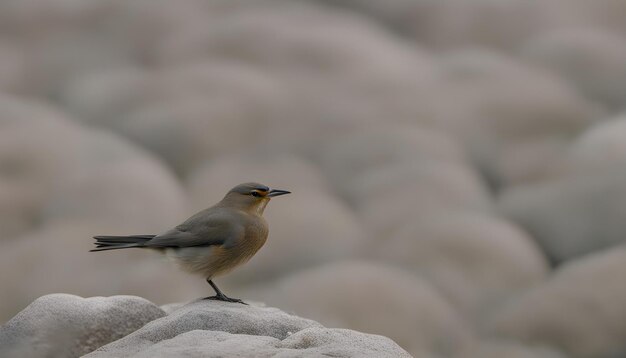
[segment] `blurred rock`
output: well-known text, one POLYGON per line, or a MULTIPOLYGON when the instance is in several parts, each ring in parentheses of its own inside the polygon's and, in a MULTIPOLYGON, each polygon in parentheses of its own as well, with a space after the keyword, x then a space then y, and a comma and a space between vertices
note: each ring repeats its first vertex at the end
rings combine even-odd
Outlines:
POLYGON ((566 358, 566 356, 559 351, 551 347, 543 346, 539 346, 525 345, 518 342, 507 340, 495 340, 491 339, 479 342, 476 346, 474 346, 463 353, 462 357, 469 358, 548 358, 566 358))
POLYGON ((495 307, 542 282, 548 273, 547 262, 531 238, 515 226, 501 219, 478 214, 449 212, 444 215, 437 213, 416 218, 406 224, 393 235, 387 238, 379 238, 363 246, 370 256, 381 259, 390 264, 396 264, 413 271, 433 284, 451 302, 458 311, 477 322, 495 307))
POLYGON ((511 58, 486 51, 462 51, 449 54, 444 61, 446 77, 440 89, 457 108, 457 117, 441 124, 460 139, 467 147, 473 160, 487 176, 496 188, 528 177, 536 178, 538 173, 550 173, 554 161, 567 145, 567 139, 572 138, 598 119, 602 112, 598 106, 584 98, 565 82, 546 71, 527 66, 511 58), (521 168, 517 169, 514 163, 509 162, 521 148, 541 146, 541 156, 530 158, 520 164, 521 168))
POLYGON ((504 191, 499 199, 499 205, 505 213, 531 233, 551 259, 557 263, 581 255, 624 242, 624 226, 623 214, 626 210, 626 186, 622 180, 626 158, 622 149, 626 132, 626 121, 619 117, 592 127, 573 143, 560 164, 560 174, 546 180, 526 185, 513 186, 504 191))
POLYGON ((611 31, 617 33, 626 34, 626 25, 622 14, 626 12, 626 3, 622 1, 608 0, 598 0, 594 1, 580 0, 551 0, 549 1, 537 1, 538 8, 547 12, 551 15, 546 19, 554 24, 554 28, 560 28, 567 29, 580 28, 585 29, 594 28, 611 31))
POLYGON ((22 89, 24 78, 26 75, 24 52, 20 45, 14 41, 10 41, 0 38, 0 90, 13 93, 18 93, 22 89))
POLYGON ((251 290, 250 295, 259 295, 270 304, 292 310, 297 314, 313 318, 328 326, 354 329, 388 336, 409 352, 417 356, 422 353, 435 355, 452 356, 460 351, 470 336, 464 324, 444 298, 424 280, 400 270, 378 264, 363 262, 343 262, 323 266, 296 273, 266 288, 263 294, 258 290, 251 290))
POLYGON ((179 223, 184 217, 186 206, 184 192, 174 176, 165 168, 161 162, 146 152, 132 145, 122 138, 104 131, 91 131, 84 135, 73 150, 81 153, 73 163, 73 170, 65 173, 63 180, 48 197, 47 201, 42 207, 40 218, 45 221, 61 220, 66 218, 80 219, 86 222, 93 221, 113 223, 117 225, 130 228, 135 232, 146 232, 159 233, 179 223))
POLYGON ((532 1, 510 0, 505 1, 483 0, 466 1, 460 0, 396 0, 381 2, 374 0, 326 0, 325 2, 355 9, 378 19, 403 35, 414 38, 421 43, 440 49, 447 49, 459 47, 493 47, 503 50, 510 50, 532 34, 539 31, 546 26, 546 16, 542 11, 545 7, 541 1, 532 1))
POLYGON ((623 283, 623 278, 626 273, 626 249, 623 245, 612 249, 569 262, 557 270, 553 277, 539 287, 530 290, 517 299, 512 300, 495 314, 490 325, 490 333, 534 344, 545 344, 560 348, 571 357, 620 357, 626 353, 626 311, 623 306, 626 299, 626 287, 623 283))
POLYGON ((106 224, 86 223, 81 220, 65 220, 52 225, 48 225, 27 235, 18 236, 2 243, 0 254, 0 300, 0 323, 14 315, 34 299, 49 292, 62 291, 85 296, 120 294, 140 295, 158 303, 186 300, 206 296, 213 291, 202 278, 191 276, 182 272, 158 254, 149 250, 120 250, 108 252, 88 252, 93 246, 92 236, 98 234, 122 234, 132 232, 128 227, 106 224))
POLYGON ((167 161, 175 170, 183 175, 204 161, 227 153, 252 147, 265 138, 267 123, 271 118, 280 117, 283 109, 284 92, 279 83, 271 77, 249 66, 221 61, 213 61, 160 71, 141 71, 126 69, 120 73, 104 72, 79 79, 68 86, 63 99, 79 114, 84 115, 87 121, 113 129, 147 148, 167 161))
POLYGON ((2 95, 0 99, 0 239, 5 240, 12 236, 26 231, 40 222, 38 212, 45 203, 46 197, 72 165, 76 153, 69 148, 78 135, 75 125, 61 112, 43 102, 2 95))
MULTIPOLYGON (((238 183, 254 181, 268 185, 272 188, 286 189, 293 193, 287 199, 301 194, 318 193, 324 195, 330 192, 330 186, 327 182, 325 175, 315 164, 299 156, 279 150, 273 150, 261 147, 254 151, 245 151, 239 154, 224 155, 200 165, 189 174, 186 179, 189 197, 194 211, 202 210, 222 199, 226 192, 238 183)), ((271 209, 268 209, 268 213, 273 210, 275 204, 271 204, 271 209)))
POLYGON ((438 70, 428 52, 408 46, 366 19, 347 12, 331 11, 321 6, 303 2, 282 3, 266 2, 232 9, 222 12, 218 19, 198 24, 192 23, 164 42, 162 51, 163 63, 168 65, 192 63, 214 56, 255 66, 279 79, 286 88, 286 97, 282 101, 291 110, 286 114, 272 118, 267 129, 268 143, 287 143, 295 147, 314 146, 328 134, 349 132, 360 124, 369 124, 388 119, 413 123, 421 117, 432 118, 429 100, 424 100, 420 94, 425 93, 438 70), (292 30, 285 32, 284 27, 292 30))
POLYGON ((17 36, 25 36, 20 40, 26 42, 34 38, 41 38, 51 33, 56 34, 86 26, 92 25, 105 16, 115 3, 124 3, 124 1, 114 0, 106 0, 90 2, 85 2, 78 0, 59 0, 49 1, 40 4, 35 1, 7 0, 0 3, 0 22, 4 31, 9 34, 17 36))
POLYGON ((505 191, 500 198, 500 206, 507 215, 531 233, 551 260, 557 263, 623 242, 624 242, 624 224, 623 217, 626 201, 626 186, 622 179, 624 172, 618 173, 614 171, 610 174, 558 179, 525 186, 515 187, 505 191))
POLYGON ((626 37, 596 30, 573 29, 544 34, 530 41, 523 49, 523 54, 536 63, 553 71, 568 80, 589 97, 599 101, 614 109, 626 109, 626 69, 624 65, 626 61, 626 37))
POLYGON ((13 236, 29 228, 34 228, 53 221, 81 218, 86 221, 109 222, 136 230, 163 230, 183 219, 185 204, 184 195, 179 184, 157 159, 114 134, 87 129, 69 120, 52 108, 48 109, 41 104, 7 99, 6 114, 0 135, 0 196, 14 201, 0 204, 9 223, 3 237, 13 236))
POLYGON ((322 143, 315 151, 315 158, 334 185, 345 198, 351 201, 355 201, 365 193, 355 189, 355 182, 366 179, 371 170, 396 164, 406 166, 413 164, 427 164, 433 162, 445 164, 449 163, 460 164, 465 163, 465 155, 461 147, 451 138, 442 132, 413 126, 401 125, 383 125, 372 128, 362 128, 357 131, 337 137, 322 143))
POLYGON ((330 73, 340 75, 339 70, 347 70, 341 77, 364 80, 371 79, 383 80, 382 84, 392 84, 378 76, 384 73, 391 74, 395 80, 399 74, 416 73, 418 78, 430 77, 433 65, 431 57, 408 46, 382 29, 375 23, 354 14, 305 2, 289 3, 263 1, 253 4, 242 2, 233 6, 221 6, 220 16, 210 22, 190 22, 162 42, 161 59, 164 64, 188 63, 217 54, 221 58, 229 58, 280 70, 291 75, 306 78, 313 74, 319 74, 320 70, 330 71, 323 78, 331 79, 330 73), (290 27, 292 31, 284 32, 284 27, 290 27), (386 69, 379 66, 386 63, 386 69), (288 25, 299 24, 296 28, 288 25))
POLYGON ((51 33, 36 39, 27 48, 25 52, 28 73, 26 86, 29 93, 48 98, 57 98, 61 93, 61 89, 73 78, 96 71, 118 68, 125 68, 135 63, 128 50, 115 38, 93 31, 84 30, 71 32, 51 33))
POLYGON ((565 163, 563 164, 565 175, 570 176, 593 175, 597 173, 608 173, 615 170, 619 172, 621 167, 626 164, 626 113, 610 118, 606 119, 602 122, 588 128, 576 141, 571 144, 565 163))
POLYGON ((188 25, 214 21, 214 17, 220 17, 220 7, 225 6, 222 1, 218 0, 205 1, 201 0, 180 0, 173 3, 166 0, 139 0, 131 1, 108 0, 99 2, 110 2, 109 11, 101 23, 102 32, 110 34, 120 42, 127 43, 128 48, 132 49, 134 55, 141 63, 149 66, 157 62, 157 51, 162 41, 180 28, 188 25))
POLYGON ((138 329, 148 322, 164 316, 164 312, 156 306, 143 298, 131 296, 98 297, 84 298, 67 294, 53 294, 40 297, 6 323, 0 327, 0 351, 3 357, 72 357, 81 356, 94 350, 99 347, 123 337, 138 329))
POLYGON ((492 212, 491 198, 486 187, 473 168, 466 165, 449 164, 444 162, 428 161, 422 163, 392 164, 375 169, 354 180, 354 191, 358 193, 356 201, 357 213, 368 229, 373 230, 377 237, 388 237, 405 224, 409 223, 422 216, 445 215, 450 212, 470 212, 487 214, 492 212))

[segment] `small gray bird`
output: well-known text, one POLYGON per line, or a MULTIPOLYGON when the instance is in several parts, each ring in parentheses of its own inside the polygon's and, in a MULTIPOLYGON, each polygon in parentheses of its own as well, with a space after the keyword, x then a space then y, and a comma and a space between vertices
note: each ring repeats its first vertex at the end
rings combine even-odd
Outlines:
POLYGON ((206 299, 245 303, 239 299, 230 298, 220 291, 212 280, 216 276, 224 274, 249 260, 265 243, 268 235, 268 224, 262 216, 264 210, 271 198, 291 193, 285 190, 271 189, 264 185, 256 183, 245 183, 232 188, 219 203, 194 215, 175 228, 158 235, 102 236, 95 236, 97 248, 89 251, 99 251, 132 248, 146 248, 160 251, 175 262, 184 270, 191 273, 203 275, 217 294, 206 299))

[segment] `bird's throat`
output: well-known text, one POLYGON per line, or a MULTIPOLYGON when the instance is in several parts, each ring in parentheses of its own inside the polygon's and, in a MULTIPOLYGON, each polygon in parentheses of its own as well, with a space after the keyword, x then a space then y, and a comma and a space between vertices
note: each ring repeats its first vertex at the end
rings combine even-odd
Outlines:
POLYGON ((266 198, 262 200, 254 207, 254 213, 260 216, 262 216, 265 209, 269 201, 269 199, 266 199, 266 198))

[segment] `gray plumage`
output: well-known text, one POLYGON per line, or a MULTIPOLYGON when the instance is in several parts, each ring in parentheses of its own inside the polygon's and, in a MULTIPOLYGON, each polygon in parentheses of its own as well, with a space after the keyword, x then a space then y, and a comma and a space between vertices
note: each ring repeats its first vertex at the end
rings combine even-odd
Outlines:
POLYGON ((256 183, 245 183, 232 188, 219 203, 194 215, 178 226, 159 235, 95 236, 97 248, 90 251, 100 251, 131 248, 145 248, 160 251, 175 262, 185 271, 203 276, 215 290, 217 295, 210 298, 235 302, 242 301, 226 297, 211 280, 217 276, 223 274, 248 261, 264 244, 268 235, 268 226, 262 215, 267 204, 272 197, 288 194, 288 191, 274 189, 270 190, 267 186, 256 183))

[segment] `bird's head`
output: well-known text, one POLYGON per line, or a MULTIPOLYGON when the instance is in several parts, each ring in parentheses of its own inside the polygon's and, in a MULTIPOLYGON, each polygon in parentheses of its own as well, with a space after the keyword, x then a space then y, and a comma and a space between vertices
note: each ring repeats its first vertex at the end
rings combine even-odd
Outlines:
POLYGON ((235 186, 228 192, 222 201, 225 205, 232 206, 242 210, 250 211, 262 215, 265 208, 270 199, 277 196, 288 194, 290 193, 289 191, 276 189, 271 189, 267 186, 257 183, 246 183, 235 186))

